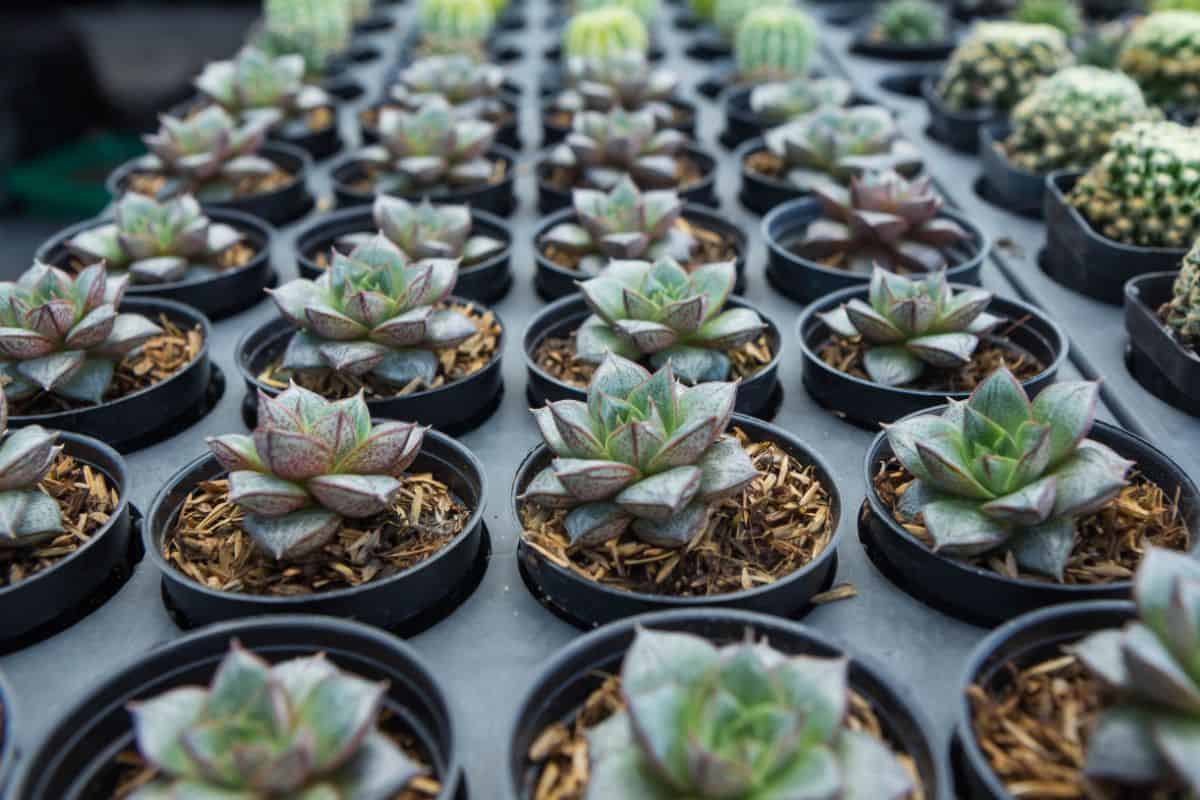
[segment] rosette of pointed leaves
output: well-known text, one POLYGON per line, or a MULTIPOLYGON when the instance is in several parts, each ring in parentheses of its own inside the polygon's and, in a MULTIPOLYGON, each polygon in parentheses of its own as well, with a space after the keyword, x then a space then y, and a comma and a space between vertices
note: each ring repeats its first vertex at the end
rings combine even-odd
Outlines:
POLYGON ((208 63, 194 82, 196 89, 238 118, 261 120, 272 126, 310 111, 332 105, 331 97, 318 86, 304 83, 305 66, 303 57, 296 54, 273 56, 256 47, 248 46, 240 51, 234 59, 208 63))
POLYGON ((575 114, 570 132, 563 143, 552 151, 550 161, 551 165, 581 171, 584 183, 602 189, 611 189, 627 174, 642 188, 672 188, 676 183, 676 154, 686 142, 686 137, 675 129, 659 129, 654 111, 650 109, 629 112, 619 107, 608 112, 583 111, 575 114))
POLYGON ((44 391, 72 400, 99 404, 110 384, 117 364, 125 355, 163 330, 142 315, 117 313, 129 276, 108 279, 104 263, 93 264, 74 276, 38 261, 14 282, 0 282, 0 376, 7 380, 2 389, 8 400, 19 400, 44 391))
POLYGON ((54 538, 65 531, 58 502, 39 489, 39 484, 54 464, 62 449, 57 443, 58 433, 35 425, 24 427, 12 432, 7 431, 8 406, 5 396, 0 392, 0 437, 5 438, 0 448, 0 550, 33 546, 54 538))
POLYGON ((86 265, 103 261, 108 269, 127 271, 133 283, 167 283, 211 273, 223 253, 244 239, 243 235, 232 226, 211 222, 193 196, 185 195, 162 202, 130 191, 116 201, 113 221, 77 234, 66 243, 66 248, 86 265))
POLYGON ((620 681, 625 708, 588 732, 591 773, 585 798, 592 800, 791 800, 800 798, 894 800, 908 796, 913 789, 912 777, 894 753, 881 740, 847 725, 849 707, 848 662, 845 657, 790 656, 773 649, 765 642, 750 641, 718 647, 695 635, 638 629, 623 662, 620 681))
POLYGON ((822 206, 824 216, 811 223, 795 249, 801 256, 818 260, 834 259, 846 269, 869 274, 877 263, 892 271, 932 272, 949 267, 948 248, 969 239, 971 234, 948 217, 938 216, 944 202, 926 176, 910 181, 889 170, 852 179, 849 189, 829 183, 812 191, 822 206))
POLYGON ((316 552, 334 537, 345 519, 362 519, 388 511, 403 485, 397 477, 415 460, 423 441, 424 429, 412 423, 388 422, 373 426, 363 394, 332 402, 294 384, 274 399, 260 391, 258 401, 258 425, 252 435, 232 434, 207 439, 211 452, 229 473, 229 498, 245 512, 243 526, 258 548, 278 560, 290 560, 316 552))
POLYGON ((1126 484, 1126 475, 1132 463, 1101 443, 1085 438, 1093 423, 1099 384, 1092 382, 1060 382, 1047 387, 1031 404, 1021 384, 1004 368, 989 375, 965 401, 952 402, 944 412, 906 418, 886 428, 888 440, 897 459, 916 479, 902 496, 898 513, 910 520, 921 514, 936 551, 955 556, 973 556, 1000 548, 1008 549, 1023 568, 1060 579, 1074 543, 1076 520, 1105 506, 1126 484))
POLYGON ((629 530, 647 544, 681 548, 705 528, 714 505, 724 498, 738 493, 759 474, 737 440, 724 434, 734 408, 736 383, 709 382, 686 387, 676 381, 669 365, 652 374, 634 362, 609 353, 592 376, 587 401, 569 400, 553 402, 533 412, 545 443, 556 458, 528 484, 521 499, 543 507, 571 509, 565 519, 565 529, 572 545, 593 545, 612 539, 629 530))
POLYGON ((411 111, 416 111, 432 99, 439 96, 449 103, 458 118, 485 118, 502 113, 505 108, 501 98, 504 75, 502 68, 494 64, 478 61, 467 54, 431 55, 415 61, 401 71, 396 82, 389 90, 390 99, 411 111))
POLYGON ((666 256, 686 263, 695 243, 694 238, 684 230, 675 226, 684 205, 676 192, 668 190, 641 192, 628 176, 624 176, 608 193, 589 189, 578 189, 573 192, 573 204, 578 222, 565 222, 555 225, 541 237, 541 242, 579 255, 578 269, 584 274, 597 275, 611 259, 640 259, 653 260, 666 256))
POLYGON ((771 123, 780 123, 801 117, 822 108, 840 108, 846 106, 854 92, 850 82, 837 78, 824 78, 818 79, 804 78, 787 81, 766 83, 753 87, 749 97, 750 109, 771 123))
POLYGON ((457 262, 447 259, 428 259, 410 263, 403 252, 382 234, 346 255, 334 251, 330 268, 314 281, 298 278, 270 292, 282 315, 300 329, 292 337, 280 363, 285 370, 331 370, 352 376, 370 376, 401 388, 418 379, 428 383, 434 379, 439 365, 435 350, 453 348, 477 332, 469 317, 455 310, 434 308, 450 295, 457 277, 457 262))
POLYGON ((202 199, 217 199, 231 192, 230 183, 242 178, 272 174, 276 167, 270 160, 253 154, 259 149, 271 124, 266 118, 249 119, 239 123, 222 108, 214 105, 206 107, 183 119, 167 115, 160 115, 160 129, 156 132, 142 137, 150 152, 138 162, 139 169, 161 173, 170 179, 159 195, 171 196, 187 191, 193 191, 202 199))
POLYGON ((637 51, 624 51, 600 58, 570 57, 566 59, 566 74, 569 87, 554 98, 553 107, 559 110, 574 112, 586 110, 607 112, 617 108, 633 111, 648 109, 653 111, 660 128, 668 126, 674 120, 674 110, 669 102, 675 96, 679 81, 678 75, 668 69, 652 67, 644 54, 637 51))
MULTIPOLYGON (((472 233, 473 222, 469 207, 464 205, 434 204, 425 197, 418 203, 386 195, 376 195, 373 207, 373 219, 377 228, 411 260, 435 259, 458 259, 461 267, 476 264, 503 251, 507 246, 504 241, 486 236, 472 233)), ((350 251, 373 240, 375 235, 367 233, 355 233, 340 237, 337 242, 339 250, 350 251)))
POLYGON ((429 190, 440 185, 469 186, 486 182, 492 174, 493 165, 484 155, 492 145, 497 130, 491 123, 477 119, 459 119, 444 98, 434 97, 413 113, 393 107, 381 108, 378 118, 379 143, 359 150, 357 156, 360 161, 382 170, 375 180, 375 193, 411 193, 429 190))
POLYGON ((130 795, 131 800, 180 800, 184 798, 263 800, 286 797, 307 800, 342 798, 361 800, 394 796, 424 770, 376 727, 387 687, 340 670, 321 654, 297 658, 271 665, 234 642, 229 653, 224 656, 208 687, 179 687, 142 702, 130 703, 138 749, 158 775, 130 795))
POLYGON ((1177 796, 1200 796, 1200 764, 1194 756, 1200 744, 1200 613, 1200 564, 1193 555, 1148 546, 1134 579, 1134 596, 1137 606, 1137 619, 1121 630, 1106 630, 1091 635, 1072 648, 1085 667, 1115 692, 1117 701, 1103 710, 1088 740, 1084 773, 1093 780, 1110 781, 1144 790, 1149 797, 1151 788, 1178 787, 1185 790, 1177 796))
POLYGON ((647 359, 657 368, 669 363, 675 375, 688 384, 728 379, 731 363, 725 353, 757 338, 766 327, 760 315, 746 307, 722 310, 737 280, 733 262, 706 264, 689 273, 669 258, 650 263, 642 261, 615 261, 599 276, 579 284, 582 295, 593 313, 578 329, 575 345, 576 356, 586 362, 601 363, 609 352, 636 360, 647 359))
POLYGON ((872 381, 889 387, 910 383, 922 375, 927 365, 937 368, 954 369, 968 364, 981 336, 993 329, 1003 320, 985 312, 993 296, 990 292, 976 288, 966 288, 954 292, 946 280, 943 270, 922 279, 912 280, 876 267, 870 281, 868 302, 855 298, 831 311, 816 315, 838 336, 848 338, 858 336, 868 345, 863 357, 864 367, 872 381))

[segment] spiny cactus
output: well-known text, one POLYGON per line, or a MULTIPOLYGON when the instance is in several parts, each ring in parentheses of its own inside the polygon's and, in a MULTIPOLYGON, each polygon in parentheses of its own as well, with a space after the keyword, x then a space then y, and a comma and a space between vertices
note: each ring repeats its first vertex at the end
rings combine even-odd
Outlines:
POLYGON ((937 86, 937 93, 948 108, 957 111, 984 109, 1007 111, 1032 91, 1038 79, 1052 74, 1074 62, 1064 34, 1049 25, 1034 25, 1012 22, 980 22, 975 25, 971 33, 954 51, 937 86))
POLYGON ((627 8, 632 11, 648 26, 653 25, 659 15, 660 9, 658 0, 575 0, 576 12, 594 9, 617 6, 627 8))
POLYGON ((56 444, 59 434, 36 425, 24 427, 12 432, 8 432, 8 403, 4 394, 0 392, 0 435, 4 440, 0 448, 0 551, 31 547, 54 538, 65 531, 59 504, 39 488, 39 484, 53 466, 63 448, 56 444))
POLYGON ((481 53, 495 23, 495 11, 490 0, 420 0, 417 12, 416 25, 420 33, 422 47, 430 53, 481 53))
POLYGON ((267 800, 271 798, 391 798, 424 771, 377 727, 387 683, 374 683, 338 669, 321 654, 270 664, 233 642, 208 687, 180 687, 130 706, 139 752, 156 773, 151 782, 134 789, 130 800, 161 800, 165 798, 236 797, 242 800, 267 800))
POLYGON ((712 21, 714 14, 715 4, 716 0, 688 0, 688 7, 695 18, 702 23, 707 23, 712 21))
POLYGON ((1061 31, 1068 37, 1076 36, 1084 27, 1083 14, 1076 0, 1022 0, 1011 16, 1014 21, 1030 24, 1043 24, 1051 26, 1061 31))
POLYGON ((160 127, 157 132, 142 137, 150 153, 138 161, 137 168, 142 171, 159 173, 168 179, 158 196, 167 197, 190 192, 205 200, 218 201, 233 196, 233 184, 242 178, 270 175, 276 168, 271 160, 255 155, 263 142, 272 121, 262 117, 249 119, 238 123, 220 106, 209 106, 183 119, 167 115, 160 115, 160 127))
MULTIPOLYGON (((504 241, 479 234, 472 235, 473 222, 470 208, 464 205, 434 204, 424 197, 419 203, 385 195, 377 195, 373 205, 373 220, 380 233, 400 249, 409 260, 418 260, 434 258, 459 260, 460 267, 477 264, 503 251, 507 246, 504 241)), ((337 249, 348 252, 371 242, 375 236, 370 233, 353 233, 338 238, 337 249)))
POLYGON ((649 32, 640 18, 630 9, 620 6, 603 6, 574 14, 564 29, 562 43, 563 56, 595 60, 610 58, 630 51, 645 55, 649 48, 649 32))
POLYGON ((1172 297, 1164 309, 1167 323, 1183 341, 1193 346, 1200 341, 1200 247, 1193 245, 1184 258, 1173 285, 1172 297))
POLYGON ((948 39, 946 14, 944 8, 929 0, 890 0, 878 8, 872 30, 875 39, 889 43, 912 46, 932 45, 944 42, 948 39))
POLYGON ((790 0, 715 0, 713 15, 713 22, 720 37, 725 41, 733 45, 738 30, 744 19, 754 10, 766 6, 785 6, 790 5, 790 0))
POLYGON ((652 67, 644 55, 635 50, 599 59, 572 57, 565 60, 568 88, 556 96, 553 102, 554 109, 576 112, 586 110, 607 112, 617 108, 633 111, 648 109, 653 111, 659 127, 667 127, 674 119, 674 110, 669 101, 675 97, 679 80, 678 76, 668 69, 652 67))
POLYGON ((816 43, 816 24, 808 14, 796 7, 781 5, 769 5, 757 8, 748 14, 737 29, 734 45, 734 51, 739 80, 747 81, 778 80, 805 76, 809 72, 811 59, 816 43))
POLYGON ((504 70, 495 64, 478 61, 470 55, 456 54, 428 56, 417 60, 400 71, 397 82, 388 90, 388 98, 410 111, 416 111, 439 96, 448 103, 459 119, 494 119, 506 110, 502 100, 504 77, 504 70))
POLYGON ((1196 11, 1165 11, 1152 14, 1135 26, 1126 41, 1119 58, 1119 68, 1136 80, 1151 103, 1162 106, 1195 110, 1200 103, 1200 14, 1196 11))
POLYGON ((751 91, 749 97, 750 108, 763 119, 776 124, 795 119, 824 108, 840 108, 847 105, 853 94, 853 87, 849 82, 838 78, 797 78, 786 81, 765 83, 755 86, 751 91))
POLYGON ((325 0, 264 0, 262 26, 253 40, 254 45, 272 56, 298 55, 304 60, 306 76, 315 79, 325 74, 334 58, 349 46, 354 21, 347 4, 325 0))
POLYGON ((623 709, 587 733, 592 766, 586 800, 753 800, 771 798, 870 798, 874 800, 900 800, 913 790, 912 776, 883 741, 847 725, 850 702, 847 659, 786 655, 763 643, 749 641, 717 647, 697 635, 638 629, 620 671, 623 709))
POLYGON ((704 529, 717 502, 739 492, 759 474, 738 441, 724 433, 732 414, 736 397, 736 383, 709 382, 686 387, 675 380, 670 364, 652 374, 634 362, 610 353, 592 376, 587 402, 576 400, 555 401, 533 412, 543 439, 556 458, 532 479, 520 499, 543 507, 571 509, 563 522, 571 545, 593 545, 616 538, 627 530, 649 544, 675 548, 684 546, 704 529))
POLYGON ((128 282, 128 276, 109 278, 103 263, 91 265, 75 276, 38 261, 14 282, 0 282, 0 377, 8 379, 2 390, 9 401, 20 400, 42 391, 73 400, 99 404, 110 385, 117 365, 124 356, 154 336, 162 334, 162 329, 141 315, 117 312, 128 282))
POLYGON ((210 62, 193 82, 200 92, 232 114, 242 119, 261 118, 273 127, 282 123, 300 124, 296 119, 306 113, 333 104, 330 96, 318 86, 304 83, 305 67, 303 58, 296 54, 272 56, 253 46, 248 46, 239 52, 233 60, 210 62))
POLYGON ((617 108, 607 113, 586 111, 575 114, 570 132, 563 143, 552 151, 549 161, 554 166, 578 171, 584 184, 602 189, 614 188, 623 176, 629 176, 640 186, 647 188, 668 188, 676 186, 676 154, 686 142, 684 135, 675 129, 658 129, 654 112, 649 109, 632 112, 617 108))

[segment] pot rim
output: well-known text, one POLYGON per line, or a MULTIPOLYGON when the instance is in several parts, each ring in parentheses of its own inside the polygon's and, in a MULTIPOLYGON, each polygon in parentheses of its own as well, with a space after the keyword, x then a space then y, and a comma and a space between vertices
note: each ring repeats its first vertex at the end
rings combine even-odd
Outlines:
MULTIPOLYGON (((1126 281, 1124 291, 1126 303, 1132 304, 1149 315, 1157 316, 1154 308, 1147 305, 1142 295, 1141 284, 1147 281, 1173 279, 1178 275, 1178 271, 1162 271, 1141 274, 1126 281)), ((1200 367, 1200 355, 1190 348, 1184 347, 1178 340, 1176 336, 1170 334, 1160 322, 1160 328, 1164 328, 1163 332, 1166 338, 1171 344, 1175 357, 1183 359, 1200 367)))

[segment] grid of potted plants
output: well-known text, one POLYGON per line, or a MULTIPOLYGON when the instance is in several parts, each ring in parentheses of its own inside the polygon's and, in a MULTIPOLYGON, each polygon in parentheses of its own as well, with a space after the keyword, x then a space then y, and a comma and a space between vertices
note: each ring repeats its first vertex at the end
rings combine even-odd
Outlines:
POLYGON ((944 798, 1174 798, 1200 795, 1200 492, 1193 480, 1200 382, 1200 6, 1175 0, 1138 4, 1060 0, 853 3, 726 0, 413 0, 411 9, 369 0, 264 0, 262 18, 233 56, 203 68, 193 98, 165 112, 143 155, 110 176, 111 210, 50 236, 16 280, 0 282, 0 647, 25 675, 102 607, 152 613, 170 640, 118 665, 100 657, 92 685, 44 722, 40 742, 23 732, 25 700, 0 676, 0 785, 13 799, 610 800, 940 800, 944 798), (958 687, 937 686, 942 708, 955 708, 952 742, 931 720, 928 695, 906 685, 925 658, 872 619, 869 636, 820 633, 860 590, 897 606, 902 636, 933 628, 972 646, 958 687), (471 650, 471 687, 461 686, 421 632, 433 627, 471 650), (508 738, 460 736, 461 694, 474 697, 468 728, 494 730, 496 708, 515 713, 508 738), (1128 352, 1098 359, 1102 338, 1123 300, 1128 352), (478 680, 480 658, 521 677, 520 697, 478 680), (1014 232, 1046 243, 1025 274, 1014 232), (968 195, 957 172, 976 155, 982 175, 968 195), (528 638, 529 653, 493 643, 488 621, 508 639, 528 638), (1127 412, 1155 400, 1155 428, 1127 412), (225 371, 243 379, 226 398, 225 371))

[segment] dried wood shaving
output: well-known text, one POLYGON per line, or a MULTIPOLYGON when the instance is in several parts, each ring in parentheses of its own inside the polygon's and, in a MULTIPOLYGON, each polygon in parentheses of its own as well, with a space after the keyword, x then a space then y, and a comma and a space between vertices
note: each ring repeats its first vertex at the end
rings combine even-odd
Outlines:
MULTIPOLYGON (((231 184, 235 197, 247 197, 270 193, 281 189, 294 183, 296 179, 294 175, 276 167, 272 172, 262 175, 250 175, 241 177, 231 184)), ((175 177, 153 172, 134 172, 129 176, 124 189, 156 198, 175 177)), ((196 193, 197 186, 186 186, 185 191, 196 193)))
POLYGON ((858 592, 855 586, 849 583, 841 583, 826 591, 821 592, 813 596, 810 602, 816 605, 820 605, 852 598, 857 596, 858 592))

